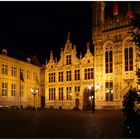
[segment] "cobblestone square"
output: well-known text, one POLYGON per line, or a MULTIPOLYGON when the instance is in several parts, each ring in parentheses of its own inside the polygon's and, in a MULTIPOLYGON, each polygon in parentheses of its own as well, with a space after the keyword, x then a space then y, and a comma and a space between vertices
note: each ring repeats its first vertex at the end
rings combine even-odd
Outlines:
POLYGON ((125 138, 123 128, 123 115, 121 111, 119 110, 99 110, 95 111, 95 113, 90 112, 78 111, 58 110, 55 110, 51 109, 53 110, 37 110, 39 111, 25 110, 20 111, 18 110, 8 110, 0 111, 0 138, 125 138))

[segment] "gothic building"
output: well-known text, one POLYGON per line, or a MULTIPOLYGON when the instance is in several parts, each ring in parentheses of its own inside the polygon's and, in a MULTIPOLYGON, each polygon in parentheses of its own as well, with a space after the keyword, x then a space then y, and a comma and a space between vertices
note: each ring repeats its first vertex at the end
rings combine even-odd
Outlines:
POLYGON ((130 8, 133 8, 135 11, 138 7, 138 3, 134 5, 134 3, 126 2, 107 2, 101 1, 99 2, 94 2, 92 6, 93 10, 93 22, 92 35, 94 47, 94 82, 95 80, 94 87, 97 83, 100 85, 100 89, 96 92, 95 96, 96 102, 96 108, 103 108, 103 107, 107 108, 108 107, 119 108, 123 105, 122 104, 123 97, 131 86, 133 87, 137 87, 136 81, 137 79, 135 72, 137 67, 139 66, 139 61, 137 57, 136 53, 138 53, 138 50, 134 43, 134 42, 131 41, 132 39, 131 35, 129 34, 130 30, 129 22, 127 16, 129 13, 130 8))
POLYGON ((68 36, 65 45, 64 49, 62 48, 61 47, 60 57, 60 61, 54 60, 53 53, 51 50, 50 56, 50 60, 46 63, 45 78, 45 102, 46 102, 45 106, 48 108, 53 108, 72 109, 77 108, 81 109, 81 110, 86 108, 89 109, 91 108, 91 101, 92 95, 88 92, 90 92, 90 87, 93 86, 94 80, 93 82, 94 75, 93 66, 94 64, 93 59, 93 55, 90 51, 89 43, 87 43, 87 49, 86 53, 83 58, 81 54, 79 59, 77 56, 76 46, 73 46, 70 40, 70 33, 68 33, 68 36), (88 97, 85 95, 89 94, 88 97))

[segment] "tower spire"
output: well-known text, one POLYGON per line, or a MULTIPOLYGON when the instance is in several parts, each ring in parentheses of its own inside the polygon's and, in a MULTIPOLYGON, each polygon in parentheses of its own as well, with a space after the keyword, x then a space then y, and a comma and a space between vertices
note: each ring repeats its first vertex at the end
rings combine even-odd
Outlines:
POLYGON ((70 40, 70 30, 67 34, 67 40, 70 40))

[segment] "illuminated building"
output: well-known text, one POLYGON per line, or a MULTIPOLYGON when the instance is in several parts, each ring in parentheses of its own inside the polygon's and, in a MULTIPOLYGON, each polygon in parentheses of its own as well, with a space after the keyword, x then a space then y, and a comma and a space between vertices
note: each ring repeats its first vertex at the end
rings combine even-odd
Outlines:
MULTIPOLYGON (((127 15, 130 8, 134 8, 133 2, 110 2, 98 1, 92 3, 93 16, 93 20, 92 35, 94 47, 94 57, 91 52, 89 43, 87 43, 87 48, 86 53, 82 56, 78 57, 76 47, 71 43, 70 36, 69 32, 67 38, 64 48, 60 49, 60 59, 58 60, 54 59, 53 53, 51 50, 49 61, 46 61, 46 64, 41 67, 31 64, 29 57, 27 62, 20 61, 20 60, 9 57, 6 50, 3 50, 0 56, 0 90, 1 88, 0 97, 0 105, 7 105, 12 106, 17 105, 30 106, 34 106, 34 92, 39 90, 39 96, 35 95, 37 107, 43 106, 47 108, 68 109, 72 109, 91 110, 91 106, 93 102, 92 99, 93 97, 95 101, 95 106, 97 109, 102 108, 122 108, 122 103, 123 97, 131 86, 134 87, 138 87, 136 83, 137 78, 135 72, 137 67, 140 67, 140 60, 135 56, 138 52, 137 48, 131 40, 132 39, 129 33, 129 23, 126 15, 127 15), (24 83, 20 78, 20 69, 24 78, 24 83)), ((135 3, 135 10, 139 7, 138 3, 135 3)))
POLYGON ((92 32, 93 32, 94 54, 94 61, 95 85, 98 83, 100 86, 100 88, 95 95, 96 97, 96 108, 119 108, 123 105, 122 104, 123 97, 131 86, 133 87, 137 87, 136 80, 137 78, 135 73, 136 69, 139 65, 139 61, 140 62, 136 56, 136 54, 138 51, 134 43, 134 42, 131 41, 132 37, 131 36, 128 32, 130 32, 130 29, 128 20, 127 15, 130 8, 137 10, 139 3, 121 2, 105 2, 101 1, 99 2, 94 2, 92 6, 93 6, 93 27, 92 32))
MULTIPOLYGON (((33 106, 33 94, 31 93, 31 89, 35 89, 39 90, 40 88, 39 82, 40 80, 40 67, 39 67, 35 65, 31 64, 31 59, 29 58, 28 57, 26 62, 25 62, 8 56, 8 53, 6 49, 2 49, 2 54, 0 54, 0 106, 6 107, 7 106, 11 107, 12 106, 19 106, 26 107, 33 106)), ((39 91, 35 98, 37 107, 40 107, 40 100, 39 91)))
POLYGON ((54 60, 53 53, 51 50, 50 56, 50 60, 46 63, 45 78, 45 102, 46 108, 55 108, 70 109, 77 108, 82 109, 86 107, 87 105, 87 100, 85 103, 84 101, 86 97, 84 93, 88 93, 88 86, 93 86, 94 71, 93 68, 93 54, 90 52, 89 43, 87 43, 87 49, 86 53, 83 58, 81 54, 79 59, 77 56, 76 46, 73 46, 70 40, 70 33, 68 33, 68 37, 66 41, 64 49, 61 49, 60 56, 60 61, 54 60))

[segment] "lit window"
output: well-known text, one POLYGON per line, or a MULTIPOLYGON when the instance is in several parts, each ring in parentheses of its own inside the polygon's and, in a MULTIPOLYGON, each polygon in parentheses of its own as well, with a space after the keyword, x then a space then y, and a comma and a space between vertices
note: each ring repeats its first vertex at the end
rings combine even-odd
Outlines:
POLYGON ((30 71, 27 71, 27 79, 31 80, 30 79, 30 71))
POLYGON ((85 80, 92 79, 93 79, 93 68, 87 68, 89 69, 85 69, 85 80))
POLYGON ((49 88, 49 100, 55 100, 55 88, 49 88))
POLYGON ((2 74, 6 74, 7 76, 8 72, 8 65, 6 64, 2 64, 2 74))
POLYGON ((59 100, 63 100, 63 87, 60 87, 59 90, 59 100))
POLYGON ((68 100, 72 100, 72 98, 71 87, 66 87, 66 99, 68 100))
POLYGON ((58 77, 59 79, 58 80, 59 82, 63 82, 63 72, 58 72, 58 77))
POLYGON ((24 93, 24 86, 22 85, 20 85, 20 96, 23 97, 24 93))
POLYGON ((55 82, 55 73, 49 73, 49 83, 55 82))
POLYGON ((66 65, 72 64, 71 63, 71 55, 66 55, 66 65))
POLYGON ((76 70, 74 71, 75 73, 74 72, 75 80, 80 80, 80 70, 76 70))
POLYGON ((13 66, 11 68, 11 74, 12 76, 16 76, 16 68, 17 67, 13 66))
POLYGON ((131 40, 127 40, 125 44, 125 49, 124 53, 125 57, 125 71, 132 71, 133 69, 133 48, 131 47, 132 45, 130 41, 131 40))
POLYGON ((16 85, 15 84, 11 84, 11 96, 16 96, 16 85))
POLYGON ((80 92, 80 86, 75 86, 75 92, 80 92))
POLYGON ((37 81, 37 74, 35 73, 33 73, 33 80, 36 81, 37 81))
POLYGON ((71 81, 71 71, 66 71, 66 81, 71 81))
POLYGON ((2 96, 7 96, 8 94, 8 83, 2 83, 2 96))
POLYGON ((106 97, 106 101, 113 101, 113 82, 106 82, 106 86, 105 84, 106 89, 105 93, 106 97))
POLYGON ((112 46, 109 42, 106 46, 105 51, 105 69, 106 73, 112 73, 113 71, 113 55, 112 46))

